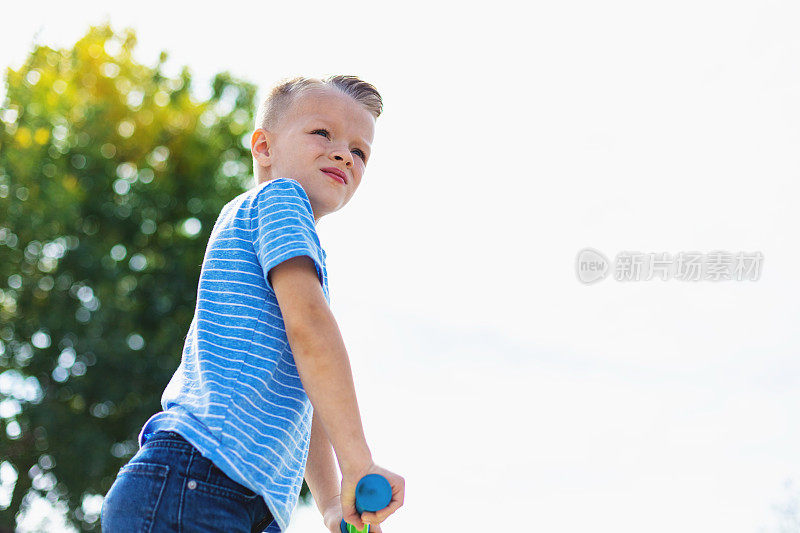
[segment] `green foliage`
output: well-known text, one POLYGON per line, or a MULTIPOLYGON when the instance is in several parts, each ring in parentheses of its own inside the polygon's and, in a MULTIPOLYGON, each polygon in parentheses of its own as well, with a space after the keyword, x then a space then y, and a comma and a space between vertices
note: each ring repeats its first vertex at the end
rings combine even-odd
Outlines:
POLYGON ((7 99, 0 111, 0 400, 0 463, 7 460, 19 474, 10 506, 0 512, 0 529, 11 528, 29 490, 66 505, 68 521, 83 531, 99 530, 99 518, 81 511, 83 496, 106 493, 120 468, 136 451, 140 426, 160 408, 160 395, 180 360, 183 342, 193 315, 202 258, 215 219, 226 202, 253 185, 249 144, 256 88, 225 73, 215 76, 211 98, 197 102, 190 93, 191 75, 186 67, 176 79, 163 75, 164 52, 155 68, 139 65, 130 57, 137 40, 131 29, 116 35, 108 25, 93 28, 69 51, 36 46, 20 70, 6 70, 7 99))

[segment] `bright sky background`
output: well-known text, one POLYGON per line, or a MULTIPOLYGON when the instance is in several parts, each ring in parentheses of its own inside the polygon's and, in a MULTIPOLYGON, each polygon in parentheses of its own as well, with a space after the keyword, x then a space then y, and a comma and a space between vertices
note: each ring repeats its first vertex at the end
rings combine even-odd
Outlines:
MULTIPOLYGON (((800 4, 788 1, 679 0, 671 3, 570 1, 533 3, 341 2, 223 3, 206 12, 203 5, 162 2, 16 2, 0 30, 0 66, 20 67, 38 30, 38 42, 65 48, 108 15, 115 30, 136 29, 139 60, 153 66, 160 50, 168 50, 173 74, 188 64, 200 85, 225 69, 265 90, 285 76, 354 73, 376 85, 384 97, 385 113, 378 119, 373 155, 360 190, 345 209, 320 221, 317 228, 327 253, 332 304, 351 356, 366 434, 376 462, 407 478, 406 505, 384 524, 386 533, 416 530, 478 532, 489 528, 556 533, 777 532, 775 506, 787 499, 785 480, 800 482, 800 307, 799 252, 800 4), (576 278, 575 257, 583 247, 594 247, 612 259, 618 252, 760 251, 765 258, 758 281, 605 281, 585 286, 576 278)), ((297 509, 289 533, 325 531, 315 507, 297 509)))

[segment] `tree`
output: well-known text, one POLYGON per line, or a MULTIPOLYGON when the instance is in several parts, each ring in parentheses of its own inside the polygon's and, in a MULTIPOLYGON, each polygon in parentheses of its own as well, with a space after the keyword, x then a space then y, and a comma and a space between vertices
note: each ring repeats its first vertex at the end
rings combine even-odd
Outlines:
MULTIPOLYGON (((225 203, 252 185, 249 144, 256 88, 223 72, 215 76, 207 101, 194 101, 188 67, 175 79, 164 74, 165 51, 154 68, 135 63, 131 55, 137 40, 132 30, 117 34, 107 25, 92 28, 68 51, 36 45, 20 70, 6 69, 7 95, 0 113, 0 348, 0 474, 13 468, 18 474, 10 505, 0 511, 0 528, 12 528, 29 491, 66 504, 68 522, 85 531, 98 530, 98 515, 83 513, 81 499, 88 495, 105 495, 120 468, 138 450, 137 436, 142 424, 160 408, 160 395, 180 361, 181 347, 193 315, 202 258, 214 221, 225 203)), ((303 485, 303 501, 308 501, 308 487, 303 485)))

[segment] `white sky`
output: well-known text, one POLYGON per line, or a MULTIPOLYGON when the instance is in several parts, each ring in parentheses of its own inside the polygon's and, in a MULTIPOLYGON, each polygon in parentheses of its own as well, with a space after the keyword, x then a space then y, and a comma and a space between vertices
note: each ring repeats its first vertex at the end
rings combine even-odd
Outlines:
MULTIPOLYGON (((328 257, 332 304, 352 358, 366 434, 377 462, 407 477, 406 505, 384 524, 386 533, 414 530, 481 531, 487 526, 549 532, 765 532, 773 529, 786 478, 800 481, 800 362, 798 253, 798 142, 800 138, 800 5, 787 1, 681 1, 662 4, 614 0, 610 2, 484 3, 288 3, 258 5, 230 1, 211 11, 164 2, 17 3, 0 30, 0 65, 20 66, 38 29, 40 42, 65 48, 108 15, 115 30, 136 29, 139 60, 154 66, 159 51, 167 49, 174 74, 187 64, 200 84, 223 69, 267 89, 281 77, 353 72, 377 86, 384 98, 369 169, 358 193, 347 208, 322 220, 317 227, 328 257), (587 287, 577 280, 574 263, 577 252, 591 246, 613 258, 618 252, 761 251, 764 261, 759 281, 604 281, 587 287)), ((325 531, 314 508, 297 509, 290 532, 325 531)))

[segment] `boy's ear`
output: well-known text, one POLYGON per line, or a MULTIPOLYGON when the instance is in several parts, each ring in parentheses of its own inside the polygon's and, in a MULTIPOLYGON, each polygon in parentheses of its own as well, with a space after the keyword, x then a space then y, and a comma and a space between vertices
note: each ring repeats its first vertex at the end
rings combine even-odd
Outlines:
POLYGON ((273 138, 272 134, 268 131, 262 128, 258 128, 253 131, 251 138, 251 153, 254 159, 258 162, 260 166, 267 167, 271 165, 271 149, 273 138))

